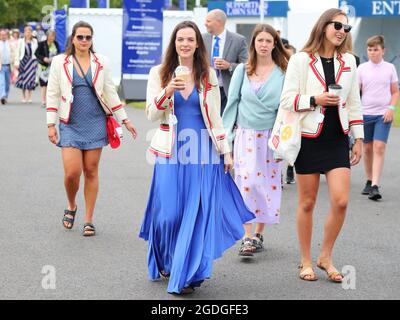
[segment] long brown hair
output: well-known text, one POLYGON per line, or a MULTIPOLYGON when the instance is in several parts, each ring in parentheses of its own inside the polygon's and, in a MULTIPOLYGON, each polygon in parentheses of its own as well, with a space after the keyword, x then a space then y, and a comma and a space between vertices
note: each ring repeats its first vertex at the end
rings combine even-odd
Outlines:
POLYGON ((257 64, 257 53, 255 49, 255 41, 257 36, 262 32, 267 32, 273 37, 275 46, 271 54, 272 58, 276 65, 278 65, 283 72, 285 72, 287 68, 289 58, 289 54, 284 48, 283 44, 279 35, 275 29, 271 25, 267 24, 257 24, 253 32, 249 49, 249 58, 246 67, 246 71, 249 76, 255 73, 256 68, 257 64))
POLYGON ((200 90, 201 82, 205 80, 208 76, 209 66, 206 49, 200 31, 195 23, 191 21, 185 21, 178 24, 175 28, 171 36, 170 42, 166 51, 161 68, 160 72, 161 84, 162 87, 166 87, 171 80, 173 76, 174 72, 176 68, 179 64, 179 58, 177 53, 175 44, 177 33, 180 30, 186 28, 191 28, 195 31, 196 37, 197 47, 194 54, 193 69, 194 76, 194 80, 197 90, 200 90))
MULTIPOLYGON (((325 32, 326 28, 335 16, 342 15, 348 18, 347 15, 340 9, 332 8, 325 11, 320 17, 314 26, 312 30, 309 38, 303 49, 301 51, 309 53, 314 53, 318 52, 323 45, 325 38, 325 32)), ((345 53, 348 46, 347 42, 349 41, 347 35, 345 39, 340 46, 335 49, 339 53, 345 53)))
MULTIPOLYGON (((72 33, 68 38, 67 44, 67 48, 65 50, 65 54, 68 55, 74 55, 75 53, 75 47, 73 43, 73 40, 76 34, 77 29, 80 28, 86 28, 90 29, 92 37, 93 35, 93 30, 92 26, 88 23, 84 21, 79 21, 73 26, 72 33)), ((92 39, 92 44, 90 48, 89 47, 89 51, 94 53, 95 52, 93 48, 93 41, 92 39)))

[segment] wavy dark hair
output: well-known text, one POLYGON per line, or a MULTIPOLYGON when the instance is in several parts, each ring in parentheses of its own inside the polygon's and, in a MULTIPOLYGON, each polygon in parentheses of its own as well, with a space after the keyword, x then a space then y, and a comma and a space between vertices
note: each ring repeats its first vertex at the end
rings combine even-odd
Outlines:
MULTIPOLYGON (((77 29, 80 28, 86 28, 90 29, 92 37, 94 32, 93 29, 93 27, 88 23, 84 21, 79 21, 74 25, 72 30, 72 34, 68 37, 67 46, 65 50, 65 54, 68 55, 74 55, 75 53, 75 47, 73 43, 73 40, 76 34, 77 29)), ((95 52, 93 48, 93 41, 92 44, 90 48, 89 47, 89 51, 94 53, 95 52)))
POLYGON ((193 59, 193 66, 194 80, 197 90, 200 90, 201 82, 205 85, 205 80, 208 76, 209 68, 209 62, 207 56, 207 51, 205 47, 203 39, 200 31, 195 23, 191 21, 185 21, 178 24, 175 28, 173 32, 168 46, 166 50, 162 65, 160 70, 161 86, 166 87, 173 77, 174 72, 179 64, 179 58, 177 53, 175 44, 177 33, 180 29, 190 28, 194 30, 196 35, 197 48, 196 48, 193 59))
POLYGON ((253 32, 249 49, 249 58, 246 67, 247 74, 250 76, 255 73, 256 68, 257 64, 257 53, 255 49, 255 41, 257 36, 262 32, 267 32, 273 37, 275 46, 271 54, 272 58, 276 65, 278 65, 283 72, 286 72, 287 67, 289 58, 289 53, 285 49, 279 35, 275 29, 271 25, 267 24, 257 24, 253 32))
MULTIPOLYGON (((325 31, 327 27, 334 17, 341 15, 345 16, 348 19, 347 15, 340 9, 332 8, 325 11, 320 17, 314 26, 312 30, 309 38, 303 49, 300 51, 314 54, 320 50, 323 45, 325 38, 325 31)), ((341 45, 336 48, 338 53, 343 53, 347 52, 349 37, 346 36, 345 40, 343 41, 341 45)))

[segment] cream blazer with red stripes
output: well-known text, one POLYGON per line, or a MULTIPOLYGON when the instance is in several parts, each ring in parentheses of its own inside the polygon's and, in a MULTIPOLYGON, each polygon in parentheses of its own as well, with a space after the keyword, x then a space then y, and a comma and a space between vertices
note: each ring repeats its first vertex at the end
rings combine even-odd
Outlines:
MULTIPOLYGON (((73 72, 73 64, 72 57, 62 54, 53 58, 50 69, 49 81, 48 82, 46 103, 47 107, 47 123, 52 124, 56 123, 58 117, 60 122, 69 123, 71 109, 73 106, 72 78, 73 72)), ((97 54, 91 53, 91 67, 92 81, 98 97, 102 102, 102 106, 106 114, 111 114, 109 108, 120 122, 128 118, 122 105, 113 82, 107 59, 103 56, 97 54)))
MULTIPOLYGON (((160 71, 161 65, 153 67, 150 71, 147 87, 146 104, 146 114, 148 119, 152 121, 159 121, 160 125, 151 141, 149 151, 158 156, 169 158, 171 157, 174 144, 174 123, 170 119, 170 115, 174 113, 174 96, 167 97, 165 93, 165 88, 161 87, 160 71)), ((214 70, 210 68, 207 90, 205 95, 204 86, 200 87, 199 99, 201 111, 206 128, 218 153, 223 154, 230 152, 230 148, 226 139, 225 132, 220 114, 220 110, 221 102, 217 76, 214 70)))
MULTIPOLYGON (((281 97, 280 106, 285 109, 297 112, 304 112, 301 123, 303 137, 315 138, 319 136, 322 130, 325 110, 324 106, 317 106, 314 111, 310 106, 310 97, 319 95, 326 91, 326 85, 322 63, 318 53, 314 54, 310 54, 303 52, 299 52, 290 58, 288 67, 286 73, 284 85, 281 97)), ((364 138, 363 125, 363 120, 359 90, 359 85, 357 81, 357 68, 354 56, 348 53, 342 54, 335 53, 333 61, 335 70, 336 83, 342 86, 341 97, 344 103, 338 109, 339 116, 342 128, 345 134, 351 133, 354 138, 364 138)))

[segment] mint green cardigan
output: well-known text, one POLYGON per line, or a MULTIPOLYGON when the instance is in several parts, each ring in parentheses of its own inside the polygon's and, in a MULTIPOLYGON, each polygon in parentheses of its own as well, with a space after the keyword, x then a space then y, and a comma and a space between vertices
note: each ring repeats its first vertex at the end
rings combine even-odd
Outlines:
POLYGON ((236 124, 243 128, 258 130, 266 130, 273 127, 276 117, 278 109, 285 76, 282 70, 276 65, 274 69, 267 80, 257 93, 253 89, 245 70, 244 64, 240 64, 234 71, 230 84, 227 104, 222 119, 229 143, 232 144, 234 137, 234 126, 236 124))

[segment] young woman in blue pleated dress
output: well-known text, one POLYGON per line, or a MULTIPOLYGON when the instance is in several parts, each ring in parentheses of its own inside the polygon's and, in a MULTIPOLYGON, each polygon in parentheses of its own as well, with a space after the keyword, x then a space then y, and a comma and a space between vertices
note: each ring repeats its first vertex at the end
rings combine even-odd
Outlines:
POLYGON ((205 47, 198 27, 192 22, 186 21, 177 25, 173 33, 162 65, 152 68, 149 76, 146 112, 149 120, 160 121, 160 127, 152 139, 150 151, 156 155, 156 160, 150 192, 144 219, 139 236, 148 241, 148 260, 149 278, 154 281, 162 276, 169 279, 167 292, 178 294, 193 292, 204 280, 211 277, 213 261, 218 258, 244 234, 242 223, 254 219, 254 215, 248 210, 233 180, 228 172, 233 166, 220 115, 220 96, 216 74, 209 66, 205 47), (174 77, 174 71, 180 64, 189 70, 186 77, 174 77))

